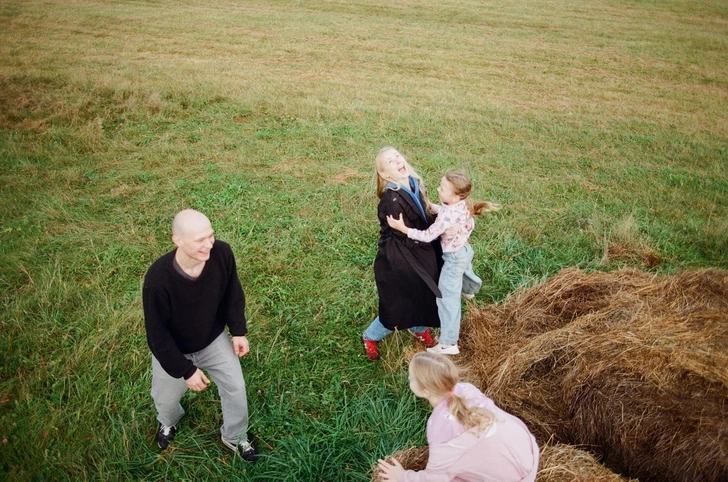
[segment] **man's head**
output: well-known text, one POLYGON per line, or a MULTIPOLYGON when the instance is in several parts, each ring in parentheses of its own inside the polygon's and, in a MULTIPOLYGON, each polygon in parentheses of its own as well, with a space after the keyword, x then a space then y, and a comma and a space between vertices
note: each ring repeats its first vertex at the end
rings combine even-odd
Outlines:
POLYGON ((209 219, 203 214, 198 211, 192 209, 188 209, 180 212, 176 215, 172 223, 172 240, 178 248, 178 257, 181 256, 181 261, 194 261, 203 262, 208 260, 215 240, 214 233, 209 219))

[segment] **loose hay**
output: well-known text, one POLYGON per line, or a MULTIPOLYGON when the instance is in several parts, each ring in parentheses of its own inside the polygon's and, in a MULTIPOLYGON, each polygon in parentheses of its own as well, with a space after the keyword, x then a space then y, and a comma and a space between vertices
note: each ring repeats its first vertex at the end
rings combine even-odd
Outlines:
POLYGON ((692 271, 670 276, 655 276, 631 270, 588 274, 569 268, 538 287, 514 294, 500 305, 473 312, 464 320, 460 343, 463 355, 461 361, 478 380, 486 393, 504 409, 521 417, 542 443, 549 440, 593 448, 609 466, 644 481, 728 481, 728 272, 717 270, 692 271))
POLYGON ((636 482, 636 479, 629 479, 616 474, 598 462, 593 454, 570 445, 561 444, 543 446, 541 453, 540 467, 535 482, 636 482))

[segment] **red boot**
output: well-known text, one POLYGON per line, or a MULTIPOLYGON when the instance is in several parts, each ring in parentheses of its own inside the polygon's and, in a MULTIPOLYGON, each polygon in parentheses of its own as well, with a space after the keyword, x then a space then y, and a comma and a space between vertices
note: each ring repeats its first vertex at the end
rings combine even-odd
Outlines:
POLYGON ((380 356, 376 341, 368 340, 364 337, 363 339, 364 346, 367 357, 371 360, 376 360, 380 359, 380 356))
POLYGON ((424 332, 418 333, 414 333, 414 336, 425 345, 426 349, 427 348, 435 347, 436 343, 432 338, 430 334, 429 330, 426 329, 424 332))

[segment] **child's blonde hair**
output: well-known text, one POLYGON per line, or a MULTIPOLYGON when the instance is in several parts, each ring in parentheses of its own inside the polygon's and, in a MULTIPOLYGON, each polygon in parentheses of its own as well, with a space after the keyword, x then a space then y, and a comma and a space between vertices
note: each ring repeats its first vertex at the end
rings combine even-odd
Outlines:
POLYGON ((452 361, 446 356, 427 352, 417 352, 410 362, 410 374, 419 387, 438 397, 448 397, 448 405, 450 413, 467 429, 475 427, 478 432, 485 431, 495 420, 494 413, 479 407, 468 407, 464 398, 454 394, 455 385, 460 381, 460 374, 458 369, 452 361))
POLYGON ((471 181, 467 175, 460 171, 452 170, 448 170, 445 175, 445 177, 453 186, 455 194, 462 199, 466 199, 471 215, 479 216, 486 213, 499 210, 501 206, 497 204, 489 202, 473 202, 467 198, 470 194, 472 190, 472 185, 471 181))
MULTIPOLYGON (((376 190, 378 199, 381 199, 389 183, 397 184, 396 180, 384 178, 383 174, 386 170, 386 166, 383 164, 386 158, 385 154, 391 151, 395 151, 399 152, 397 149, 391 146, 384 146, 378 153, 375 159, 375 165, 377 189, 376 190)), ((406 160, 410 176, 418 180, 420 192, 427 205, 429 205, 429 199, 427 195, 427 190, 424 181, 406 160)))

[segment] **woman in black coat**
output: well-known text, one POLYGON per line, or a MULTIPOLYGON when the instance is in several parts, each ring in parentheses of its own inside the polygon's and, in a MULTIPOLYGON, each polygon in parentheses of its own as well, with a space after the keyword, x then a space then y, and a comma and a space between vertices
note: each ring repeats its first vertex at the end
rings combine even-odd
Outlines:
POLYGON ((380 225, 379 249, 374 262, 374 269, 379 299, 379 314, 365 331, 363 340, 367 356, 373 360, 380 359, 376 343, 396 329, 408 329, 428 347, 436 345, 427 327, 440 327, 436 300, 441 295, 438 286, 439 272, 442 265, 442 254, 439 240, 428 243, 418 242, 391 228, 387 222, 387 215, 398 219, 400 214, 408 227, 425 231, 435 220, 429 211, 422 181, 403 156, 394 147, 385 147, 376 156, 377 194, 380 199, 378 210, 380 225))

